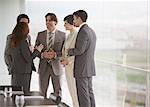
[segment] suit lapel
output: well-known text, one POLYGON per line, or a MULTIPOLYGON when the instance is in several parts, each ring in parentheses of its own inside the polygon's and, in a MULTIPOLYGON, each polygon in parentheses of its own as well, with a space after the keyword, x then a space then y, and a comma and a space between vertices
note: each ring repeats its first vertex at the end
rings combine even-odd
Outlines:
POLYGON ((47 49, 47 31, 46 29, 43 33, 43 38, 44 44, 46 47, 47 49))
POLYGON ((78 33, 85 27, 87 26, 88 27, 87 23, 86 25, 85 23, 82 27, 81 25, 81 28, 80 28, 78 33))
POLYGON ((58 35, 58 31, 56 29, 55 33, 54 42, 54 50, 56 45, 57 46, 56 42, 57 44, 58 35))

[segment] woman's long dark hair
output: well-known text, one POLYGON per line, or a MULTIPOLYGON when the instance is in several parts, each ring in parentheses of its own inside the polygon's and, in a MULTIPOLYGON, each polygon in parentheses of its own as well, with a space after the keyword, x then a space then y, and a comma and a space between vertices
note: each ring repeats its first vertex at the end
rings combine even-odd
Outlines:
POLYGON ((13 30, 12 35, 12 37, 10 43, 10 47, 13 48, 15 48, 24 38, 25 40, 29 32, 29 28, 27 24, 24 22, 19 22, 19 24, 18 22, 13 30))

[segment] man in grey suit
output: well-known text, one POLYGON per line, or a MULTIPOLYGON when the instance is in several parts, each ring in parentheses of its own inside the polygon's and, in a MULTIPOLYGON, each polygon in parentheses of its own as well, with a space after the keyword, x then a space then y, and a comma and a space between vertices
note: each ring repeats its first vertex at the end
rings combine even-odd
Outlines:
POLYGON ((95 70, 95 66, 94 57, 96 42, 96 36, 94 31, 85 23, 87 19, 87 13, 83 10, 79 10, 73 13, 74 20, 74 23, 76 27, 79 27, 79 32, 78 32, 76 41, 75 48, 69 49, 68 52, 68 56, 74 56, 75 54, 74 72, 74 76, 76 81, 77 93, 79 102, 79 106, 82 107, 95 107, 95 100, 92 87, 92 76, 94 76, 96 75, 95 70))
POLYGON ((61 31, 56 29, 57 19, 56 15, 53 13, 47 13, 45 17, 46 22, 47 30, 45 30, 41 32, 39 32, 36 41, 36 45, 42 44, 44 45, 44 49, 42 51, 41 56, 39 56, 40 60, 38 72, 39 74, 39 85, 41 94, 46 98, 47 98, 47 91, 49 84, 50 77, 51 77, 54 93, 54 95, 59 96, 61 96, 61 80, 62 70, 62 66, 59 61, 59 57, 61 56, 62 45, 63 46, 65 39, 65 33, 61 31))
MULTIPOLYGON (((4 57, 5 63, 6 63, 9 74, 11 74, 10 68, 12 60, 12 58, 10 54, 10 47, 9 46, 10 40, 12 36, 11 34, 7 36, 6 44, 5 48, 4 57)), ((30 21, 28 16, 25 14, 19 14, 17 18, 17 23, 21 22, 25 22, 25 23, 29 24, 30 21)), ((27 38, 28 46, 32 45, 31 44, 31 38, 29 34, 27 38)), ((32 70, 35 71, 36 71, 33 61, 32 63, 32 70)))

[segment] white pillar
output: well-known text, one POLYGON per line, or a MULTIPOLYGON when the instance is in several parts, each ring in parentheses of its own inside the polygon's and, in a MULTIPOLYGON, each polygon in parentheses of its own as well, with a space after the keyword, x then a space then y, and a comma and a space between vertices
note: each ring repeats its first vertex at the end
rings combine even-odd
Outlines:
POLYGON ((2 77, 4 78, 0 78, 0 84, 5 84, 5 81, 7 84, 10 78, 7 78, 8 74, 7 68, 4 61, 4 50, 6 43, 6 39, 7 35, 11 33, 16 23, 16 19, 17 17, 20 13, 24 13, 25 11, 25 0, 0 0, 0 58, 1 56, 0 61, 0 73, 1 77, 2 77), (5 76, 2 76, 3 75, 5 76))

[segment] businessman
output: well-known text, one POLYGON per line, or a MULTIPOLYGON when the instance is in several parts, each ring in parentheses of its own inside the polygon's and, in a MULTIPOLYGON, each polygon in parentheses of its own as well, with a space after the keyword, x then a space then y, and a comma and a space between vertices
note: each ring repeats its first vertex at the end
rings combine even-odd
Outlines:
POLYGON ((62 93, 60 92, 62 91, 61 86, 61 76, 63 72, 62 70, 62 66, 59 61, 59 57, 60 57, 62 52, 61 52, 65 39, 65 33, 61 31, 56 29, 57 22, 57 18, 55 14, 53 13, 47 13, 45 17, 45 20, 47 29, 41 32, 39 32, 36 41, 35 45, 43 44, 45 48, 43 50, 41 56, 39 56, 40 60, 38 72, 39 74, 39 85, 41 94, 46 98, 47 98, 47 91, 49 84, 50 78, 51 76, 52 86, 53 84, 54 95, 59 96, 61 96, 62 93))
POLYGON ((79 27, 79 31, 77 35, 75 46, 75 48, 72 48, 68 50, 68 56, 75 56, 74 69, 74 75, 76 82, 77 92, 79 104, 80 107, 95 107, 95 100, 92 85, 92 77, 96 75, 95 70, 95 66, 94 57, 96 42, 96 36, 94 32, 86 23, 87 18, 88 16, 85 10, 79 10, 73 13, 74 20, 74 23, 76 27, 79 27))

